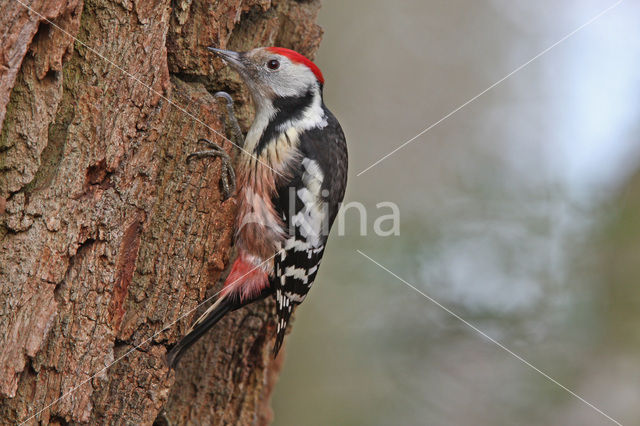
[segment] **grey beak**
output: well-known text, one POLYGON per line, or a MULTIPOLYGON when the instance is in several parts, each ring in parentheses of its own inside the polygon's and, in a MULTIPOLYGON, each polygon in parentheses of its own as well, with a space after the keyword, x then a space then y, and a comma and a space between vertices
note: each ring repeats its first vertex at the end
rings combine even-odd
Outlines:
POLYGON ((245 66, 241 59, 241 54, 237 52, 215 48, 210 46, 206 48, 221 58, 231 66, 239 71, 244 69, 245 66))

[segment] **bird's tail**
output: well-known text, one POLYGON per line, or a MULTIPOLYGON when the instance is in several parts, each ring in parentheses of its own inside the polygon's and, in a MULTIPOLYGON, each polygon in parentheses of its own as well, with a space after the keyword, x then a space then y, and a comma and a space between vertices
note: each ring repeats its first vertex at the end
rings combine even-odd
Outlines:
POLYGON ((193 345, 196 341, 214 325, 219 321, 229 312, 237 308, 237 304, 232 301, 230 297, 221 297, 202 315, 198 319, 191 327, 187 334, 167 353, 167 363, 170 368, 175 368, 180 359, 187 349, 193 345))
POLYGON ((265 287, 258 295, 246 300, 240 300, 240 298, 232 294, 227 293, 223 293, 217 301, 212 305, 196 320, 187 333, 167 354, 167 363, 171 369, 175 367, 186 350, 190 347, 204 334, 228 313, 236 310, 256 301, 263 299, 273 293, 269 287, 265 287))
POLYGON ((276 337, 273 349, 273 357, 276 358, 282 346, 287 329, 293 310, 296 305, 283 291, 282 288, 276 288, 276 308, 278 321, 277 324, 276 337))

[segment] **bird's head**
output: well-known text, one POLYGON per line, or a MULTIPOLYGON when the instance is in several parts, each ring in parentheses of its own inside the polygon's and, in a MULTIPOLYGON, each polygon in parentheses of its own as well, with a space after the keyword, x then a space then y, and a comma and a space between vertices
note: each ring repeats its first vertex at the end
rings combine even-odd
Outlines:
POLYGON ((271 103, 278 98, 298 97, 310 91, 321 93, 324 80, 321 71, 314 63, 304 56, 292 50, 278 47, 263 47, 254 49, 247 52, 237 52, 209 47, 208 49, 221 58, 240 74, 250 90, 255 102, 260 105, 266 102, 271 103))

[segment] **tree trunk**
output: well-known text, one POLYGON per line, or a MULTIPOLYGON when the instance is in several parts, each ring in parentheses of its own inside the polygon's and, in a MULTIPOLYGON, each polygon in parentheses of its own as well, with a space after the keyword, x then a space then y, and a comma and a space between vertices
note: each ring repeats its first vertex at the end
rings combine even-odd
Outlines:
POLYGON ((222 286, 218 281, 230 260, 235 200, 220 201, 220 160, 202 160, 186 164, 186 156, 197 149, 196 140, 205 136, 231 152, 233 148, 211 129, 224 133, 225 109, 210 94, 225 89, 233 95, 241 123, 246 130, 251 114, 248 94, 236 75, 208 53, 206 45, 242 50, 264 45, 282 45, 312 56, 318 46, 322 32, 315 22, 320 2, 284 0, 118 0, 0 0, 0 278, 0 417, 3 423, 85 423, 152 424, 156 418, 179 424, 265 424, 270 421, 269 396, 280 365, 269 354, 275 327, 270 300, 231 314, 184 357, 176 372, 169 372, 163 360, 167 347, 181 337, 200 310, 195 308, 222 286))

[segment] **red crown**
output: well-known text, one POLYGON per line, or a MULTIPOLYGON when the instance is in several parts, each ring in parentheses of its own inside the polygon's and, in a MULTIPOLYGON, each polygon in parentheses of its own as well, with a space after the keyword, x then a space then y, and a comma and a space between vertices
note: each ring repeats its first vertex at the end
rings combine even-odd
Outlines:
POLYGON ((324 78, 320 69, 310 60, 306 57, 297 52, 290 49, 279 47, 271 47, 267 48, 271 53, 282 55, 288 58, 293 62, 302 64, 306 66, 313 72, 317 79, 321 84, 324 84, 324 78))

